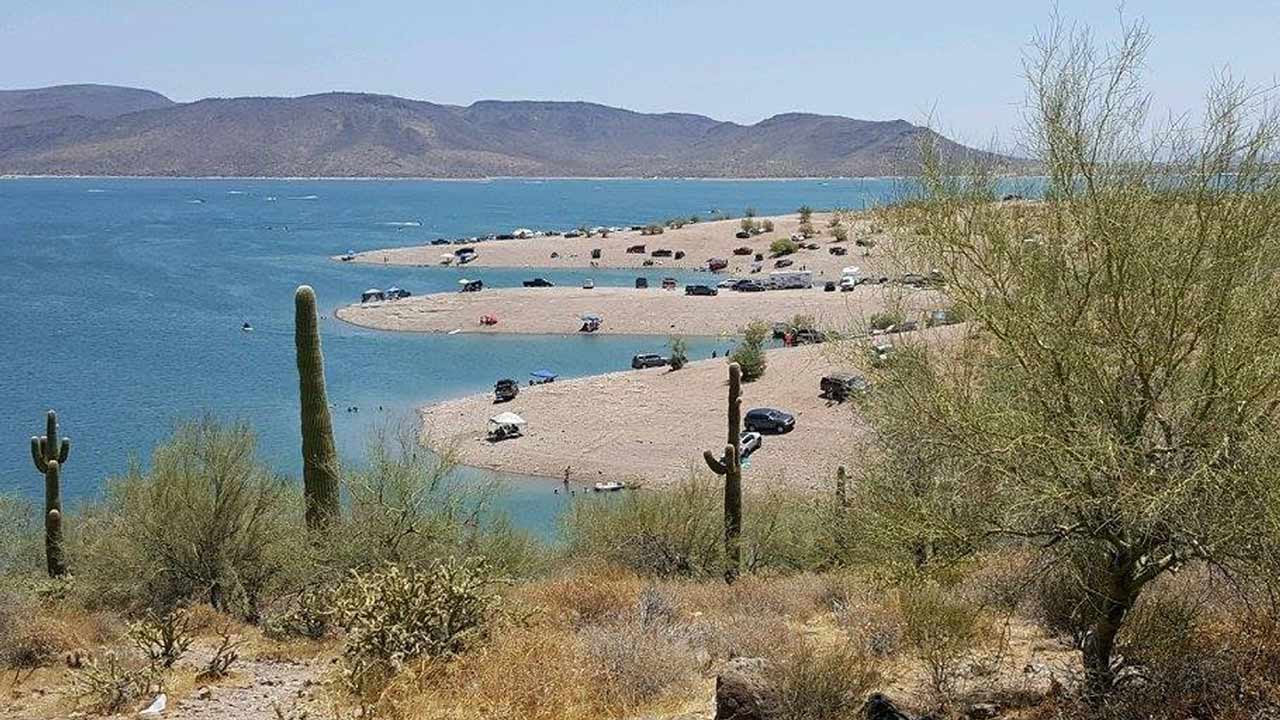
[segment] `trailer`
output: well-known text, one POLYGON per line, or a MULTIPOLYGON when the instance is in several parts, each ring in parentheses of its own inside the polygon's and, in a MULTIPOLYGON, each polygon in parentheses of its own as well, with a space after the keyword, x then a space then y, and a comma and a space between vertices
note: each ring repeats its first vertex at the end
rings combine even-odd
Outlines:
POLYGON ((773 289, 799 289, 810 288, 812 285, 812 271, 804 270, 799 271, 785 270, 773 271, 769 273, 769 282, 773 289))

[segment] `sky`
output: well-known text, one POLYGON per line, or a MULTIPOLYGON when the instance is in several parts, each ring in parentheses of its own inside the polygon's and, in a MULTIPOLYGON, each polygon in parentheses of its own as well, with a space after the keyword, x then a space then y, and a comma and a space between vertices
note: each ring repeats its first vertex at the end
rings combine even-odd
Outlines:
MULTIPOLYGON (((943 133, 972 144, 1010 147, 1016 140, 1024 94, 1020 58, 1034 32, 1047 24, 1055 5, 1034 0, 943 2, 916 0, 841 1, 557 0, 518 2, 403 0, 329 2, 201 0, 0 0, 0 89, 84 82, 128 85, 156 90, 178 101, 249 95, 298 95, 335 90, 374 92, 460 105, 483 99, 585 100, 647 112, 681 111, 749 124, 792 110, 921 123, 930 115, 943 133)), ((1213 74, 1225 68, 1255 84, 1273 84, 1280 80, 1280 0, 1131 0, 1122 8, 1125 19, 1142 19, 1154 35, 1146 69, 1156 111, 1193 112, 1213 74)), ((1090 25, 1101 38, 1114 38, 1120 27, 1120 7, 1112 2, 1059 2, 1060 16, 1090 25)))

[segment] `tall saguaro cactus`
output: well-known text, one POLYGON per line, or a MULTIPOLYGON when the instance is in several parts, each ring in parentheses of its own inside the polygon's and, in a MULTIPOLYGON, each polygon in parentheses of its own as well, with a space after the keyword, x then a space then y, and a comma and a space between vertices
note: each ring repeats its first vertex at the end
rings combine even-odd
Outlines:
POLYGON ((729 584, 735 581, 740 571, 741 559, 741 545, 740 540, 742 524, 741 475, 741 454, 740 445, 742 408, 741 393, 741 367, 736 363, 730 363, 729 368, 729 378, 727 424, 727 440, 722 456, 718 459, 709 451, 704 451, 703 456, 709 468, 715 473, 724 477, 724 517, 726 566, 725 579, 729 584))
POLYGON ((70 442, 68 438, 59 439, 56 412, 50 409, 47 414, 47 424, 46 435, 31 438, 31 452, 36 469, 45 476, 45 538, 47 571, 50 577, 57 578, 67 573, 63 540, 60 469, 69 456, 70 442))
POLYGON ((339 516, 339 480, 340 472, 326 392, 323 359, 319 334, 315 292, 309 285, 298 286, 295 295, 295 339, 300 396, 304 491, 306 524, 310 530, 321 530, 327 523, 339 516))

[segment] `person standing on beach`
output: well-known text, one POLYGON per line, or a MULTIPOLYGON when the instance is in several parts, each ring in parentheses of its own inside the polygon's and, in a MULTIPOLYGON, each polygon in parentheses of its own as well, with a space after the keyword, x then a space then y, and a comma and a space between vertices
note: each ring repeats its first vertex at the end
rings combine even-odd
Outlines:
POLYGON ((564 470, 563 484, 566 489, 569 487, 571 470, 571 466, 567 466, 564 470))

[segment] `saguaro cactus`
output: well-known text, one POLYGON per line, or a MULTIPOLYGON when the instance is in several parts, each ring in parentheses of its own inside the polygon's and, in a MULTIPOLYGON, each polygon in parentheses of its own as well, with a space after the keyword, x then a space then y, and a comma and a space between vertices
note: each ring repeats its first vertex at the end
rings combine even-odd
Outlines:
POLYGON ((339 465, 333 435, 332 422, 327 399, 315 293, 311 286, 301 285, 295 293, 295 344, 299 377, 305 513, 306 523, 310 530, 322 529, 330 520, 339 517, 339 465))
POLYGON ((48 410, 46 436, 31 438, 31 452, 36 469, 45 476, 45 538, 47 569, 49 576, 55 578, 63 576, 67 572, 63 542, 60 468, 69 455, 70 442, 68 438, 59 439, 56 412, 48 410))
POLYGON ((735 581, 740 571, 741 559, 741 548, 740 539, 742 523, 741 476, 741 458, 740 445, 742 408, 741 403, 741 367, 736 363, 730 363, 729 368, 729 378, 727 424, 727 442, 719 460, 709 451, 704 451, 703 456, 709 468, 715 473, 724 477, 724 519, 726 564, 725 579, 729 584, 735 581))

